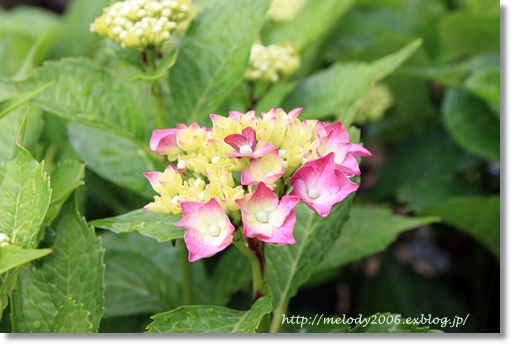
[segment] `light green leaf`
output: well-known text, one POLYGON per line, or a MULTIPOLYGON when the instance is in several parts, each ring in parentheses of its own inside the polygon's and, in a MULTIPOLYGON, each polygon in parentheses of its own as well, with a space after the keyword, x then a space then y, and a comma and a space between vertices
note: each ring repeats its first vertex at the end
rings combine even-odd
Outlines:
MULTIPOLYGON (((104 317, 110 317, 146 313, 157 313, 172 309, 182 305, 180 260, 178 247, 173 245, 170 241, 161 243, 137 233, 117 234, 106 232, 101 235, 103 243, 106 249, 105 256, 106 269, 105 276, 105 308, 104 317)), ((204 268, 203 260, 191 264, 194 302, 202 304, 209 302, 202 294, 210 295, 211 290, 204 268)))
POLYGON ((93 326, 93 331, 97 331, 103 310, 104 270, 102 245, 92 229, 87 227, 84 219, 78 214, 75 203, 74 198, 69 198, 56 218, 46 232, 42 243, 53 250, 53 254, 46 257, 37 265, 32 265, 23 271, 12 294, 12 318, 13 332, 49 332, 55 319, 55 315, 70 298, 79 304, 83 304, 83 310, 90 312, 89 319, 93 326))
POLYGON ((141 82, 130 82, 112 74, 104 68, 89 60, 82 58, 66 58, 59 61, 46 61, 44 66, 36 69, 34 75, 25 80, 14 83, 18 90, 23 93, 54 81, 54 84, 36 97, 33 102, 42 106, 47 110, 67 119, 111 132, 120 134, 124 136, 146 140, 150 135, 155 123, 151 110, 150 93, 146 88, 146 84, 141 82))
POLYGON ((391 73, 416 51, 422 42, 419 38, 395 53, 375 61, 369 64, 356 62, 346 63, 338 63, 301 81, 283 102, 283 107, 286 111, 295 108, 305 108, 301 114, 301 118, 315 118, 324 117, 336 112, 345 106, 363 96, 371 87, 376 82, 382 79, 391 73))
POLYGON ((182 218, 171 215, 166 215, 143 210, 136 210, 116 217, 94 220, 88 223, 98 228, 107 229, 117 233, 123 233, 137 231, 143 235, 153 238, 161 242, 183 238, 185 229, 177 227, 174 224, 182 218))
POLYGON ((10 269, 23 264, 50 254, 53 251, 49 249, 23 249, 14 245, 8 245, 0 249, 0 275, 10 269))
POLYGON ((442 110, 444 124, 447 129, 457 144, 473 154, 481 158, 492 161, 500 161, 500 125, 499 118, 493 115, 485 103, 473 97, 465 91, 454 89, 450 89, 446 93, 442 110))
POLYGON ((498 107, 499 107, 500 103, 500 67, 490 67, 485 69, 481 69, 472 74, 469 78, 465 80, 464 84, 464 88, 476 96, 498 107))
POLYGON ((440 37, 445 46, 458 57, 464 57, 476 54, 498 52, 500 51, 500 20, 499 16, 484 16, 476 14, 461 12, 448 12, 439 22, 439 29, 440 37))
POLYGON ((55 53, 59 56, 71 56, 75 57, 82 56, 90 56, 93 50, 98 48, 98 41, 102 38, 90 32, 90 24, 94 22, 95 18, 102 16, 102 9, 110 5, 110 0, 72 0, 66 7, 63 17, 63 24, 60 36, 55 47, 55 53))
POLYGON ((303 49, 320 40, 331 31, 338 20, 342 16, 352 7, 354 0, 328 0, 320 1, 309 0, 303 9, 298 13, 296 17, 279 25, 272 26, 268 33, 267 37, 263 38, 265 44, 274 44, 293 43, 303 49))
POLYGON ((60 28, 61 22, 60 17, 53 12, 40 8, 24 6, 20 6, 8 11, 0 9, 0 35, 6 32, 17 32, 35 39, 43 33, 60 28))
POLYGON ((271 332, 276 332, 281 325, 280 315, 285 313, 289 301, 297 292, 300 286, 308 279, 339 236, 344 223, 348 220, 350 211, 353 194, 352 194, 332 209, 328 217, 323 218, 304 204, 300 204, 295 207, 295 211, 297 218, 293 234, 297 244, 280 246, 267 246, 266 251, 267 268, 266 273, 270 294, 273 298, 273 303, 275 310, 271 328, 271 332))
POLYGON ((73 191, 81 185, 83 184, 85 164, 75 161, 61 161, 53 168, 50 175, 52 192, 51 202, 45 218, 45 223, 50 223, 59 211, 66 200, 73 191))
POLYGON ((499 261, 500 255, 500 196, 476 197, 457 197, 449 199, 432 206, 427 207, 422 211, 426 214, 435 215, 441 217, 444 222, 466 233, 482 243, 499 261))
POLYGON ((86 310, 82 309, 83 307, 69 298, 61 307, 58 311, 49 330, 49 333, 88 333, 94 331, 94 327, 88 317, 90 313, 86 310))
POLYGON ((22 105, 42 92, 52 84, 52 82, 45 84, 38 88, 34 90, 21 94, 16 95, 0 101, 0 119, 7 114, 16 108, 22 105))
POLYGON ((151 318, 154 320, 147 328, 149 333, 255 333, 261 320, 264 316, 272 311, 272 305, 268 296, 265 296, 258 299, 254 304, 249 311, 241 311, 215 306, 190 306, 180 307, 174 310, 168 312, 155 315, 151 318))
POLYGON ((102 177, 120 186, 124 187, 150 199, 155 193, 142 173, 156 170, 147 152, 142 149, 138 143, 128 138, 122 137, 115 134, 83 125, 78 123, 70 122, 67 127, 70 141, 77 153, 90 169, 102 177))
POLYGON ((500 1, 496 0, 464 0, 468 8, 472 13, 479 14, 499 16, 500 12, 500 1))
POLYGON ((36 247, 39 228, 47 211, 50 202, 51 194, 49 180, 43 170, 43 164, 35 161, 29 153, 21 147, 19 153, 13 161, 6 163, 0 165, 0 232, 5 233, 10 239, 12 244, 25 249, 32 249, 36 247))
POLYGON ((363 258, 370 255, 378 253, 386 249, 397 237, 399 233, 433 222, 440 221, 438 217, 406 217, 394 215, 390 209, 383 207, 372 207, 354 206, 350 218, 343 228, 341 234, 327 253, 324 259, 317 269, 319 271, 338 267, 363 258))
POLYGON ((11 78, 13 80, 22 78, 26 75, 46 59, 49 51, 55 40, 57 35, 57 31, 55 30, 50 32, 46 32, 39 36, 30 49, 18 70, 11 78))
POLYGON ((213 3, 206 11, 200 12, 189 29, 181 45, 178 60, 169 73, 169 84, 171 89, 172 117, 179 122, 204 122, 209 116, 242 80, 248 61, 250 49, 264 20, 266 12, 269 6, 270 0, 255 1, 251 0, 226 0, 213 3))

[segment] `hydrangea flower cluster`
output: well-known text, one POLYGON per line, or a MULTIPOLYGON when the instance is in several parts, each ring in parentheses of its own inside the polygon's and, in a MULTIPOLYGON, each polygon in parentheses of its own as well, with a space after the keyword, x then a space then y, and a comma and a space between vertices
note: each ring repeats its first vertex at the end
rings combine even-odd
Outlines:
POLYGON ((275 82, 279 81, 280 76, 287 76, 293 74, 300 66, 300 57, 294 46, 290 44, 284 45, 277 45, 273 44, 265 47, 261 42, 258 41, 253 44, 251 48, 248 68, 244 75, 244 79, 252 81, 266 81, 275 82))
POLYGON ((273 0, 269 9, 267 13, 267 18, 276 22, 281 22, 288 21, 294 18, 303 8, 305 4, 305 0, 273 0))
POLYGON ((103 10, 103 15, 95 20, 90 26, 91 32, 107 37, 124 47, 131 48, 137 50, 144 50, 149 47, 158 48, 165 41, 171 38, 172 34, 181 30, 191 16, 190 0, 162 0, 161 2, 153 0, 127 0, 125 1, 117 2, 103 10))
POLYGON ((354 122, 358 124, 364 124, 368 122, 373 122, 377 121, 382 118, 386 110, 393 104, 394 100, 392 95, 388 87, 384 84, 377 84, 371 88, 366 96, 362 102, 358 110, 357 115, 354 122))
POLYGON ((271 244, 294 244, 293 231, 296 218, 294 207, 301 201, 325 218, 333 207, 359 187, 348 178, 361 174, 355 157, 371 155, 361 146, 349 142, 349 135, 340 122, 328 124, 315 120, 298 120, 301 109, 295 109, 287 113, 281 109, 273 109, 259 117, 252 111, 245 113, 231 112, 228 117, 212 114, 213 128, 201 127, 195 123, 189 126, 181 124, 172 129, 155 130, 150 141, 151 151, 166 156, 170 163, 164 172, 149 172, 145 175, 159 196, 155 196, 155 201, 145 206, 146 210, 183 217, 175 225, 187 229, 184 239, 189 251, 189 260, 193 261, 210 256, 226 248, 233 240, 233 232, 243 225, 243 235, 247 238, 255 238, 271 244))

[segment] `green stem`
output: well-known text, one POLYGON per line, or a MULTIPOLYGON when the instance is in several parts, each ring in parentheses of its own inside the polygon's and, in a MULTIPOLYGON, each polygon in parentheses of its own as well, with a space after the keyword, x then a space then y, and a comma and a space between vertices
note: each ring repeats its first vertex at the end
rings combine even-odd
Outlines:
MULTIPOLYGON (((163 129, 168 127, 162 95, 162 89, 159 78, 151 82, 151 88, 154 104, 154 108, 156 119, 156 124, 158 128, 163 129)), ((156 69, 156 57, 154 49, 146 49, 145 61, 146 71, 150 74, 154 73, 156 69)))
POLYGON ((181 270, 182 286, 183 305, 192 305, 193 303, 192 275, 190 262, 188 260, 188 250, 183 239, 178 239, 177 241, 179 253, 181 270))

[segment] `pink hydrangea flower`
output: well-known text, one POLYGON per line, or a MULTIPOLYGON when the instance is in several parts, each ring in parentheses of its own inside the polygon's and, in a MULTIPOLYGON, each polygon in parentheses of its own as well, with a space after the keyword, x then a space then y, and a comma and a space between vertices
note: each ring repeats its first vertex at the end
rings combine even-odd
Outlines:
POLYGON ((290 179, 290 184, 294 187, 289 196, 296 196, 323 217, 328 215, 332 207, 357 189, 358 185, 347 178, 343 172, 335 169, 335 154, 331 152, 327 155, 318 159, 307 162, 292 175, 290 179))
POLYGON ((243 169, 241 175, 241 183, 244 185, 250 185, 257 184, 260 182, 264 182, 267 186, 271 185, 281 177, 285 172, 283 161, 280 157, 278 149, 274 148, 275 149, 259 158, 251 158, 249 166, 243 169))
MULTIPOLYGON (((172 159, 182 153, 182 149, 177 145, 176 132, 174 127, 170 129, 154 130, 152 136, 150 140, 150 147, 151 151, 163 155, 169 155, 172 159)), ((178 128, 184 125, 178 125, 177 128, 178 128)))
POLYGON ((348 176, 360 175, 359 165, 355 157, 366 156, 371 156, 370 152, 361 146, 353 143, 349 143, 349 133, 346 131, 341 122, 338 122, 331 124, 318 123, 316 134, 318 139, 317 154, 322 157, 331 153, 335 154, 334 162, 337 170, 340 170, 348 176))
POLYGON ((242 134, 237 133, 228 135, 223 140, 237 151, 235 152, 228 152, 226 155, 230 157, 234 157, 238 158, 243 157, 260 157, 276 148, 267 142, 263 141, 257 142, 256 138, 256 134, 255 130, 251 127, 247 127, 242 130, 242 134))
POLYGON ((175 224, 176 226, 186 228, 184 239, 189 252, 189 261, 192 262, 204 258, 209 257, 223 250, 232 243, 234 228, 224 211, 215 198, 211 198, 208 202, 197 202, 185 201, 181 202, 181 206, 183 218, 175 224))
POLYGON ((280 200, 264 183, 260 182, 253 194, 246 194, 243 198, 235 200, 242 212, 242 218, 244 226, 244 236, 247 238, 256 238, 262 241, 275 244, 294 244, 295 240, 292 235, 296 219, 296 215, 293 209, 300 199, 294 196, 285 196, 280 200))

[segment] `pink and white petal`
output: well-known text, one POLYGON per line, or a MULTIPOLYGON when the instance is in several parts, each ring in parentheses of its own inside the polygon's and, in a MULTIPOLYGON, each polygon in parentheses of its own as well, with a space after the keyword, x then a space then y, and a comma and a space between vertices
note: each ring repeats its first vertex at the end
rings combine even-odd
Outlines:
POLYGON ((348 154, 347 156, 346 154, 345 160, 340 164, 336 164, 336 170, 339 170, 350 176, 360 175, 361 174, 357 160, 352 155, 348 154))
POLYGON ((296 221, 296 216, 295 212, 291 212, 285 220, 280 228, 275 228, 272 236, 266 239, 260 238, 259 239, 265 242, 276 244, 295 244, 296 242, 293 236, 293 232, 296 221))
POLYGON ((277 149, 278 151, 278 148, 265 141, 261 141, 257 143, 252 155, 254 157, 260 157, 270 152, 277 149))
POLYGON ((288 117, 292 120, 298 117, 302 111, 304 109, 302 108, 295 108, 288 113, 288 117))
POLYGON ((224 142, 231 146, 232 147, 237 151, 237 154, 239 152, 241 147, 248 144, 247 138, 244 136, 240 134, 234 133, 236 134, 232 134, 228 135, 224 138, 224 142))
POLYGON ((152 136, 150 140, 150 148, 152 152, 163 153, 167 151, 171 151, 177 148, 176 137, 175 129, 171 128, 173 129, 154 130, 152 136))
POLYGON ((247 210, 254 214, 261 211, 266 212, 270 212, 275 210, 279 204, 279 200, 277 196, 273 193, 271 189, 266 186, 263 182, 260 182, 257 187, 255 191, 250 198, 247 204, 247 210))
POLYGON ((162 178, 163 173, 159 172, 145 172, 144 175, 149 181, 155 191, 159 192, 161 183, 160 182, 161 176, 162 178))
POLYGON ((200 233, 190 230, 185 233, 184 238, 185 243, 189 252, 188 258, 191 263, 200 259, 209 257, 223 250, 232 243, 233 238, 230 234, 219 246, 213 246, 209 244, 204 242, 203 238, 200 233))
POLYGON ((257 238, 261 240, 261 239, 268 238, 272 236, 274 232, 274 229, 270 224, 266 223, 262 223, 257 221, 253 223, 251 223, 244 221, 244 236, 247 238, 257 238))
POLYGON ((294 213, 293 208, 297 205, 300 200, 300 198, 296 196, 291 196, 283 196, 277 208, 273 211, 268 213, 268 223, 274 227, 277 228, 281 227, 290 214, 294 213))
POLYGON ((307 164, 315 161, 309 161, 311 162, 307 162, 294 173, 290 178, 290 183, 292 186, 294 185, 296 180, 298 179, 302 180, 305 185, 310 186, 316 184, 318 177, 316 169, 310 164, 307 164))
POLYGON ((348 148, 348 153, 354 156, 358 157, 371 156, 371 153, 365 148, 357 144, 351 143, 349 149, 348 148))
POLYGON ((247 140, 247 145, 253 150, 255 150, 256 144, 256 134, 255 130, 251 127, 247 127, 242 130, 242 134, 247 140))

